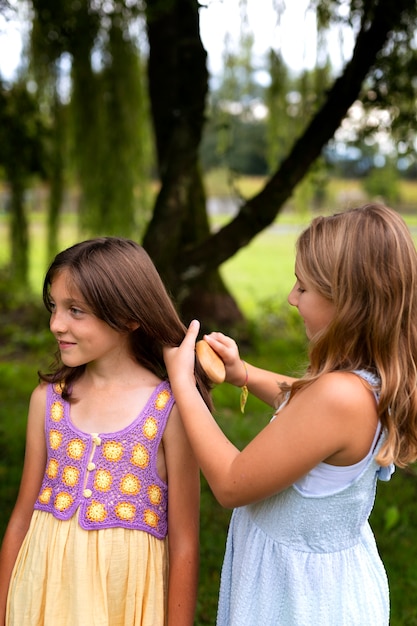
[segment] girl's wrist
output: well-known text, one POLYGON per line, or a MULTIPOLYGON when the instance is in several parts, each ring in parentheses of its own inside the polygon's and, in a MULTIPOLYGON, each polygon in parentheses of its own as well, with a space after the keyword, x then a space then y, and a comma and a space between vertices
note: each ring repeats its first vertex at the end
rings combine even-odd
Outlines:
POLYGON ((248 382, 248 370, 247 365, 245 361, 241 359, 241 364, 243 365, 244 371, 244 376, 243 383, 240 384, 236 386, 242 387, 246 387, 248 382))
POLYGON ((227 371, 226 380, 231 385, 241 388, 247 385, 248 379, 248 373, 247 364, 241 358, 227 371))

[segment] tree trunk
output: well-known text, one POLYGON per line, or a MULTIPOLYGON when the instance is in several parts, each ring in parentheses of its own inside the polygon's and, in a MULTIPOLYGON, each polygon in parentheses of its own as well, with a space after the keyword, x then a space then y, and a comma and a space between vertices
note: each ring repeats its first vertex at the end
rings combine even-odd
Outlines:
POLYGON ((64 145, 65 141, 64 132, 64 111, 57 92, 55 90, 53 102, 53 126, 51 135, 52 151, 52 156, 51 171, 49 172, 50 184, 50 194, 48 212, 47 251, 47 256, 48 260, 52 260, 58 251, 58 232, 60 216, 64 193, 64 145))
POLYGON ((20 287, 24 288, 28 286, 28 224, 24 204, 24 194, 25 188, 23 178, 17 173, 9 172, 9 179, 11 187, 10 211, 11 215, 10 233, 11 239, 11 273, 12 281, 20 287))
POLYGON ((147 23, 150 51, 148 70, 149 88, 161 186, 154 209, 152 219, 144 236, 143 243, 176 301, 186 323, 196 316, 207 329, 219 323, 229 326, 243 318, 235 301, 224 284, 217 267, 213 267, 205 276, 203 285, 199 280, 193 280, 191 267, 187 282, 179 281, 178 260, 186 249, 206 240, 211 235, 206 208, 206 199, 199 162, 199 148, 205 119, 204 115, 208 83, 205 52, 199 36, 198 3, 194 0, 147 0, 147 23))
MULTIPOLYGON (((218 317, 226 308, 223 303, 216 307, 216 283, 212 281, 213 272, 273 222, 285 203, 340 125, 349 108, 359 96, 362 84, 393 29, 399 26, 404 14, 414 4, 409 0, 381 0, 367 5, 371 12, 363 17, 352 58, 327 94, 323 104, 302 135, 296 142, 276 173, 269 179, 262 191, 243 205, 235 218, 215 234, 210 234, 206 221, 199 230, 193 228, 197 220, 202 225, 202 202, 190 208, 190 191, 199 176, 195 166, 199 159, 197 150, 204 121, 204 103, 207 85, 205 66, 205 54, 199 38, 196 0, 149 0, 147 17, 151 56, 149 68, 149 80, 162 184, 153 219, 144 242, 173 293, 184 303, 183 293, 190 302, 199 302, 200 307, 211 312, 217 323, 227 327, 227 321, 218 317)), ((227 315, 231 322, 234 315, 227 315)))
POLYGON ((409 0, 382 0, 375 6, 372 18, 365 16, 362 27, 357 37, 353 55, 342 74, 334 83, 322 105, 302 135, 296 142, 276 173, 270 178, 259 194, 249 200, 242 206, 238 215, 223 228, 202 242, 184 251, 177 266, 180 280, 187 281, 189 267, 193 267, 193 280, 197 277, 204 282, 204 276, 214 268, 219 266, 252 240, 258 234, 272 223, 292 193, 297 184, 301 181, 328 142, 334 135, 351 106, 359 96, 363 82, 374 64, 391 31, 403 20, 403 13, 409 9, 413 3, 409 0))

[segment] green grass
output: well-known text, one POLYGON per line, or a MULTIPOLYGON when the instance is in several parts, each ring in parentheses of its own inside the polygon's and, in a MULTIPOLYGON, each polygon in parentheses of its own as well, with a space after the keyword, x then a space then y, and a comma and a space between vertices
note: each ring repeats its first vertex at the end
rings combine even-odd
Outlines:
POLYGON ((221 273, 229 289, 234 295, 242 310, 252 318, 256 316, 260 307, 266 301, 275 300, 279 303, 284 302, 295 280, 294 274, 295 244, 297 235, 301 227, 285 230, 280 235, 275 231, 269 230, 260 234, 246 247, 239 251, 221 267, 221 273))
MULTIPOLYGON (((47 257, 45 214, 40 212, 32 212, 29 216, 29 281, 32 291, 37 294, 40 293, 44 274, 50 260, 47 257)), ((62 249, 79 241, 81 237, 78 230, 75 214, 64 214, 58 238, 58 247, 62 249)), ((8 221, 6 215, 0 215, 0 268, 5 265, 10 257, 10 244, 8 228, 8 221)))

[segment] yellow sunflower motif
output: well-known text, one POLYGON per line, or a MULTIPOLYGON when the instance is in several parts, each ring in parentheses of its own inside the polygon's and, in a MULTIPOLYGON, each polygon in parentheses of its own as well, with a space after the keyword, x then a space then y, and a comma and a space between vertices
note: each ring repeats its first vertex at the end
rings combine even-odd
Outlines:
POLYGON ((56 478, 58 474, 59 464, 57 460, 55 459, 50 459, 46 470, 46 474, 48 478, 52 479, 56 478))
POLYGON ((72 439, 67 445, 67 453, 69 457, 75 460, 80 459, 83 455, 85 450, 86 444, 82 440, 77 438, 78 439, 72 439))
POLYGON ((136 511, 136 507, 132 504, 127 502, 121 502, 115 507, 115 511, 118 518, 124 521, 128 521, 132 520, 135 516, 136 511))
POLYGON ((93 501, 88 507, 86 513, 88 519, 93 522, 102 522, 107 518, 107 513, 105 508, 103 504, 97 501, 93 501))
POLYGON ((133 474, 129 473, 122 477, 120 488, 121 492, 127 495, 137 495, 141 489, 141 485, 140 480, 133 474))
POLYGON ((61 492, 55 497, 54 507, 61 512, 66 510, 71 506, 73 502, 73 498, 69 493, 65 492, 61 492))
POLYGON ((123 445, 121 443, 113 441, 105 443, 103 447, 103 456, 109 461, 117 462, 121 459, 124 451, 123 445))
POLYGON ((149 454, 146 448, 142 444, 138 444, 132 449, 131 463, 143 469, 147 467, 149 463, 149 454))
POLYGON ((100 469, 102 470, 98 470, 95 476, 94 485, 95 489, 99 491, 105 492, 109 490, 113 481, 111 473, 107 470, 100 469))
POLYGON ((57 382, 59 383, 55 383, 53 387, 55 393, 59 394, 57 395, 62 395, 63 387, 63 383, 61 382, 57 382))
POLYGON ((148 487, 147 491, 150 502, 154 505, 159 505, 162 499, 162 492, 159 486, 158 486, 154 484, 148 487))
POLYGON ((50 412, 50 416, 53 421, 58 422, 63 418, 64 412, 64 408, 62 402, 58 401, 55 401, 51 406, 50 412))
POLYGON ((45 504, 45 505, 49 503, 52 493, 52 488, 48 487, 44 489, 43 489, 38 498, 38 499, 41 504, 45 504))
POLYGON ((60 446, 62 442, 62 435, 59 431, 52 429, 49 433, 49 439, 50 445, 53 450, 57 450, 60 446))
POLYGON ((166 405, 171 395, 169 391, 168 390, 164 390, 159 393, 156 399, 155 403, 155 407, 160 410, 162 410, 166 405))
POLYGON ((73 487, 74 486, 78 483, 79 477, 79 471, 80 470, 75 467, 71 466, 66 466, 63 471, 62 479, 63 483, 69 487, 73 487))
POLYGON ((159 516, 154 512, 148 509, 144 511, 144 522, 149 526, 155 529, 158 525, 159 520, 159 516))
POLYGON ((143 433, 147 439, 151 440, 154 439, 157 434, 158 430, 157 420, 153 417, 148 417, 145 422, 143 426, 143 433))

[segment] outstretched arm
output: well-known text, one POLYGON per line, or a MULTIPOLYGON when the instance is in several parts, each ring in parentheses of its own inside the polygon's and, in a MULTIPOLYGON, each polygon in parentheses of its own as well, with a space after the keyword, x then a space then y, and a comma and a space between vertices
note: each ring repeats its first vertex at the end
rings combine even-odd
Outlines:
POLYGON ((276 408, 277 398, 280 392, 279 384, 284 382, 290 384, 297 379, 259 368, 241 360, 238 347, 234 340, 220 332, 213 332, 204 336, 205 340, 221 358, 225 366, 226 374, 226 382, 239 387, 246 385, 249 391, 268 405, 276 408))
POLYGON ((194 377, 195 345, 200 323, 193 321, 180 348, 164 348, 164 356, 173 392, 189 439, 201 468, 217 500, 225 507, 235 507, 264 499, 288 487, 322 461, 340 465, 350 465, 360 460, 369 450, 375 431, 377 417, 374 397, 354 373, 336 372, 326 374, 297 393, 272 421, 240 452, 227 438, 216 423, 197 390, 194 377))

